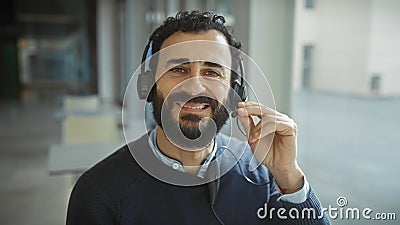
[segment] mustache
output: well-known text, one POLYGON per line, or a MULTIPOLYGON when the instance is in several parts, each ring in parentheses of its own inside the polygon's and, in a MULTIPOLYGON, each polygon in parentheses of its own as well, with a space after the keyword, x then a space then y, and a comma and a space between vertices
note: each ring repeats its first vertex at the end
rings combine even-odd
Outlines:
POLYGON ((211 105, 212 106, 216 106, 220 103, 218 101, 210 97, 206 96, 197 96, 191 95, 187 93, 183 92, 178 92, 180 93, 173 93, 168 96, 167 99, 168 102, 171 103, 178 101, 188 103, 206 103, 211 105))

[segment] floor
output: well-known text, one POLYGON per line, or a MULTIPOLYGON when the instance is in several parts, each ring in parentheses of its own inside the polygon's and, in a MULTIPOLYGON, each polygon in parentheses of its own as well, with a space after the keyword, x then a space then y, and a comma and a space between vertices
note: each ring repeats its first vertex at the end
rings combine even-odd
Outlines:
POLYGON ((69 189, 66 183, 68 178, 60 176, 49 176, 47 172, 47 146, 51 143, 56 143, 60 141, 60 129, 61 124, 53 117, 56 106, 55 102, 43 102, 39 103, 35 102, 21 104, 9 102, 5 103, 0 104, 0 139, 1 143, 0 152, 0 196, 1 200, 0 209, 0 223, 3 225, 10 225, 14 224, 25 225, 58 225, 65 224, 64 220, 69 189))
MULTIPOLYGON (((371 208, 375 212, 396 212, 399 217, 400 181, 399 177, 400 167, 400 139, 399 132, 400 122, 397 118, 400 113, 400 99, 369 99, 328 94, 301 92, 293 95, 293 117, 299 125, 299 162, 312 186, 318 194, 325 207, 338 207, 336 201, 339 196, 345 196, 348 201, 347 207, 371 208)), ((20 104, 9 102, 0 104, 0 196, 1 200, 0 211, 0 223, 4 225, 19 224, 58 225, 65 224, 66 205, 71 187, 68 183, 68 176, 49 176, 47 172, 47 148, 49 144, 60 142, 61 123, 54 118, 54 113, 58 106, 56 101, 38 102, 20 104)), ((342 220, 332 220, 332 224, 399 224, 394 221, 388 221, 342 220)))
MULTIPOLYGON (((303 92, 293 95, 293 116, 299 127, 299 162, 312 186, 318 194, 324 207, 330 206, 339 208, 336 202, 339 197, 346 197, 348 204, 343 209, 357 207, 361 210, 368 207, 373 210, 371 217, 376 212, 394 212, 400 217, 400 175, 400 135, 399 128, 400 98, 384 99, 371 99, 321 93, 303 92)), ((333 224, 399 224, 399 222, 393 221, 343 220, 332 220, 333 224)))

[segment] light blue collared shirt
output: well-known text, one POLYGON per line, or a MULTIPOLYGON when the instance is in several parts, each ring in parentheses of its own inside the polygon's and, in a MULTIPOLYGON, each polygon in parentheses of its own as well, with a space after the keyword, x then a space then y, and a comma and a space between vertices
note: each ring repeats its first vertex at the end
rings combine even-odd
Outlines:
MULTIPOLYGON (((156 128, 149 132, 149 144, 152 150, 158 159, 160 159, 163 163, 172 168, 179 171, 184 172, 184 168, 182 163, 179 161, 175 159, 169 157, 162 153, 159 149, 157 145, 156 136, 157 138, 157 130, 156 128)), ((212 159, 215 155, 217 150, 217 144, 214 142, 213 150, 212 151, 206 158, 203 162, 198 171, 197 176, 204 178, 206 175, 207 169, 212 159)))

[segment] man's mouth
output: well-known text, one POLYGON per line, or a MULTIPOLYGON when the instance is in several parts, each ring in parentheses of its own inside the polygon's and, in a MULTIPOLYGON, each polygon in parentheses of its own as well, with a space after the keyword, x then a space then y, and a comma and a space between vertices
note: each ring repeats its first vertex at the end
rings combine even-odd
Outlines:
POLYGON ((188 112, 192 112, 190 113, 197 112, 201 112, 211 106, 207 103, 200 103, 186 102, 188 103, 181 102, 177 102, 178 106, 181 107, 181 111, 188 112))

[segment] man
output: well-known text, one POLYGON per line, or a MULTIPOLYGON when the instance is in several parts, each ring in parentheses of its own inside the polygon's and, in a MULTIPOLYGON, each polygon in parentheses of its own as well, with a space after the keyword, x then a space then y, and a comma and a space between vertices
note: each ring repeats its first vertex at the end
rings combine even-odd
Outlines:
MULTIPOLYGON (((234 224, 331 224, 322 211, 320 203, 307 181, 296 160, 297 148, 296 143, 297 127, 293 120, 287 116, 258 103, 244 101, 231 103, 232 93, 226 86, 230 87, 239 79, 233 68, 239 64, 238 57, 224 45, 240 50, 240 45, 224 24, 224 18, 211 13, 193 12, 180 12, 174 17, 168 18, 150 37, 152 55, 175 46, 193 41, 204 41, 217 44, 210 54, 222 54, 215 58, 222 59, 221 63, 210 60, 188 60, 186 56, 165 58, 165 54, 160 54, 155 60, 151 60, 151 75, 155 77, 156 82, 146 99, 153 104, 153 113, 157 126, 135 142, 130 143, 96 165, 80 177, 71 195, 68 210, 67 225, 82 224, 92 225, 109 224, 234 224), (228 110, 233 108, 248 134, 246 143, 218 133, 229 117, 228 110), (263 164, 254 170, 247 170, 253 155, 263 164), (260 119, 259 123, 254 123, 252 116, 256 116, 260 119), (225 68, 228 64, 232 65, 232 70, 225 68)), ((193 51, 208 52, 190 49, 193 51)))

